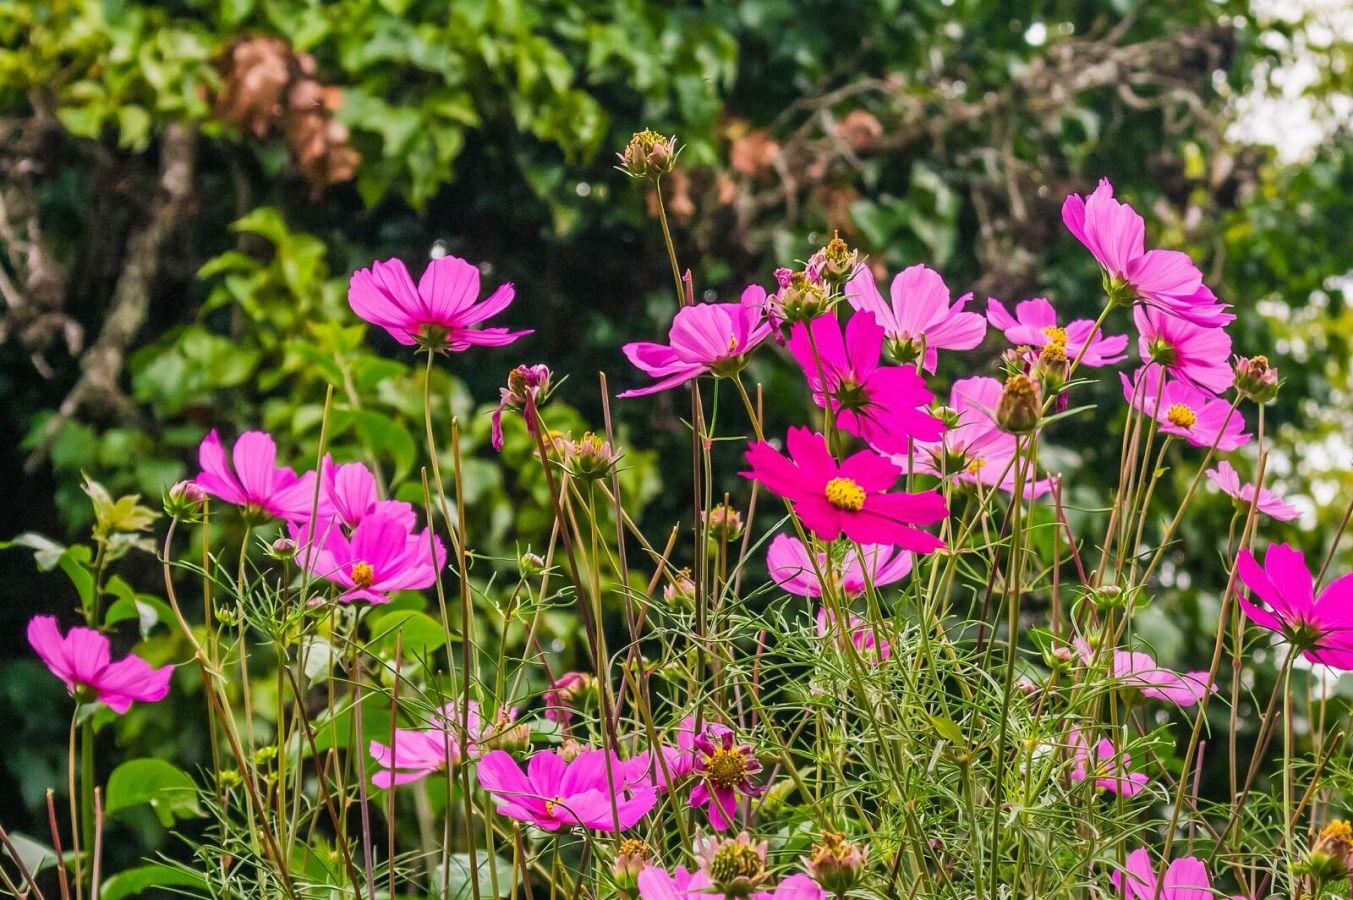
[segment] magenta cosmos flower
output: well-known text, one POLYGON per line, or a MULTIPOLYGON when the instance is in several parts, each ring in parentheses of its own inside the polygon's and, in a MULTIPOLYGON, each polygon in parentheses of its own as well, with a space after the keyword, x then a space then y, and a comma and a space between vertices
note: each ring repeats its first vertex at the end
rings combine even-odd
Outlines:
POLYGON ((816 553, 811 556, 802 541, 783 533, 775 537, 768 548, 766 560, 770 574, 775 583, 789 593, 807 597, 821 597, 821 585, 817 573, 832 571, 834 582, 839 590, 852 597, 863 594, 869 585, 879 588, 899 581, 911 571, 914 559, 910 552, 883 545, 850 545, 839 560, 831 560, 828 553, 816 553))
MULTIPOLYGON (((950 390, 949 407, 957 421, 937 442, 919 443, 911 461, 915 471, 952 478, 958 481, 1013 492, 1015 477, 1013 461, 1017 450, 1016 436, 999 427, 994 416, 1002 391, 1002 383, 992 377, 975 376, 956 381, 950 390)), ((1051 490, 1052 479, 1027 479, 1024 492, 1027 499, 1041 496, 1051 490)), ((907 464, 906 456, 894 455, 891 460, 902 467, 907 464)))
MULTIPOLYGON (((390 746, 373 739, 368 746, 369 752, 381 770, 372 775, 372 784, 383 789, 414 782, 460 761, 462 748, 462 712, 458 703, 448 703, 430 717, 426 729, 396 729, 390 746)), ((470 700, 467 711, 466 752, 472 758, 479 756, 479 742, 487 730, 475 702, 470 700)), ((516 718, 516 710, 511 710, 508 716, 509 721, 516 718)))
POLYGON ((1243 417, 1231 404, 1187 383, 1176 380, 1164 378, 1159 367, 1153 364, 1137 370, 1130 381, 1127 375, 1120 375, 1125 398, 1137 410, 1155 419, 1161 432, 1184 439, 1194 446, 1229 451, 1243 446, 1252 436, 1244 431, 1243 417))
POLYGON ((241 434, 234 444, 229 463, 217 431, 213 429, 204 439, 199 448, 199 460, 202 470, 193 480, 203 491, 224 501, 244 508, 246 514, 255 517, 275 517, 293 521, 310 517, 315 501, 315 475, 312 471, 299 476, 289 468, 276 466, 276 446, 272 437, 263 431, 249 431, 241 434))
POLYGON ((345 528, 354 529, 367 516, 382 512, 406 524, 406 530, 412 530, 416 522, 416 515, 412 505, 406 502, 379 499, 378 486, 374 475, 368 467, 361 463, 336 464, 326 455, 321 468, 321 492, 319 518, 335 517, 345 528))
POLYGON ((1262 627, 1278 633, 1309 660, 1343 670, 1353 670, 1353 574, 1347 574, 1331 583, 1316 597, 1311 573, 1301 552, 1286 544, 1269 546, 1262 569, 1248 549, 1243 549, 1236 560, 1241 579, 1253 596, 1248 599, 1242 594, 1238 599, 1249 619, 1262 627), (1255 603, 1255 598, 1263 603, 1262 607, 1255 603))
POLYGON ((844 287, 845 297, 855 309, 872 313, 883 328, 890 342, 893 355, 901 362, 913 362, 920 356, 925 371, 935 372, 939 349, 966 350, 977 347, 985 335, 987 324, 982 315, 963 311, 972 294, 965 294, 950 306, 950 291, 939 274, 923 265, 917 263, 894 277, 890 287, 890 302, 884 300, 869 269, 862 266, 844 287))
POLYGON ((302 549, 297 555, 298 563, 312 575, 329 581, 343 588, 338 600, 345 603, 362 600, 379 605, 390 601, 389 593, 400 590, 416 590, 432 585, 445 562, 445 551, 440 539, 431 535, 427 529, 414 534, 400 512, 383 510, 365 516, 349 536, 334 521, 290 525, 291 536, 302 549))
POLYGON ((1200 325, 1226 325, 1235 318, 1202 282, 1201 272, 1187 255, 1179 251, 1161 250, 1144 251, 1144 220, 1131 207, 1116 200, 1109 179, 1101 179, 1096 190, 1086 198, 1073 194, 1066 198, 1062 211, 1064 223, 1072 233, 1095 257, 1111 282, 1110 292, 1130 290, 1134 299, 1200 325))
MULTIPOLYGON (((738 743, 731 729, 721 724, 706 722, 698 734, 694 732, 694 722, 688 719, 678 734, 678 749, 683 757, 690 760, 690 772, 701 779, 692 787, 688 802, 691 808, 705 808, 710 827, 722 831, 731 826, 737 810, 739 794, 750 797, 760 794, 764 787, 751 782, 751 776, 761 773, 762 767, 751 745, 738 743)), ((678 773, 684 774, 684 766, 678 765, 678 773)))
POLYGON ((404 263, 397 258, 374 262, 370 269, 360 269, 351 276, 348 297, 350 306, 359 317, 386 330, 395 340, 407 346, 417 345, 440 351, 463 351, 472 346, 504 346, 528 334, 531 330, 511 331, 502 327, 478 328, 479 324, 507 308, 515 297, 512 283, 503 284, 482 302, 476 302, 480 289, 480 274, 477 267, 458 257, 446 256, 430 261, 416 287, 404 263))
POLYGON ((1145 774, 1130 771, 1131 757, 1125 752, 1119 752, 1110 740, 1102 739, 1092 745, 1078 728, 1073 728, 1070 734, 1070 743, 1073 754, 1073 766, 1070 774, 1073 781, 1092 780, 1096 788, 1127 797, 1134 796, 1144 790, 1149 781, 1145 774))
MULTIPOLYGON (((1206 475, 1219 489, 1236 500, 1241 505, 1247 508, 1254 502, 1255 485, 1247 483, 1242 485, 1238 472, 1224 459, 1214 468, 1207 470, 1206 475)), ((1301 514, 1297 509, 1266 488, 1260 488, 1257 507, 1259 511, 1277 520, 1286 521, 1296 518, 1301 514)))
POLYGON ((83 700, 85 691, 118 714, 125 714, 133 702, 156 702, 166 696, 173 671, 172 665, 155 669, 138 656, 130 655, 114 663, 110 659, 110 640, 98 631, 83 627, 73 627, 63 637, 53 616, 36 616, 28 623, 27 636, 30 644, 49 670, 64 682, 71 694, 83 700))
POLYGON ((672 388, 707 373, 722 377, 735 374, 745 366, 748 354, 771 334, 771 325, 764 320, 764 303, 757 305, 757 290, 764 299, 764 291, 754 286, 744 291, 742 303, 712 303, 687 306, 678 311, 669 330, 669 345, 638 341, 626 344, 622 350, 635 366, 658 380, 650 385, 620 393, 621 398, 647 395, 672 388))
POLYGON ((859 451, 838 465, 828 451, 823 435, 799 427, 790 429, 787 440, 789 459, 763 442, 752 442, 745 456, 752 470, 741 473, 791 501, 796 514, 821 540, 832 541, 842 533, 857 543, 891 545, 922 554, 941 548, 944 542, 914 526, 938 522, 948 514, 944 498, 936 492, 910 493, 887 493, 902 471, 888 459, 869 450, 859 451))
POLYGON ((922 408, 934 399, 920 375, 911 366, 880 366, 885 331, 870 312, 858 312, 849 319, 844 334, 834 313, 817 317, 809 325, 795 324, 787 347, 802 368, 817 405, 830 410, 838 428, 855 435, 884 453, 906 453, 910 439, 935 440, 945 431, 944 423, 922 408))
POLYGON ((1132 311, 1139 333, 1139 352, 1143 363, 1157 362, 1174 377, 1216 394, 1222 394, 1231 387, 1235 377, 1231 362, 1232 340, 1223 328, 1198 325, 1162 312, 1153 307, 1139 306, 1132 311))
MULTIPOLYGON (((709 876, 703 871, 691 872, 679 866, 671 874, 657 866, 649 865, 639 874, 637 882, 640 900, 725 900, 725 894, 718 892, 709 876)), ((825 900, 827 893, 809 876, 799 873, 790 876, 782 881, 771 891, 754 891, 749 895, 752 900, 825 900)))
MULTIPOLYGON (((1208 671, 1180 673, 1158 665, 1152 656, 1144 652, 1115 649, 1109 662, 1108 676, 1123 686, 1138 690, 1142 696, 1176 704, 1182 707, 1196 704, 1209 690, 1208 671)), ((1074 643, 1085 665, 1093 665, 1097 655, 1087 642, 1078 638, 1074 643)))
MULTIPOLYGON (((875 628, 864 619, 852 613, 848 613, 850 638, 860 656, 874 664, 888 659, 891 654, 890 643, 879 636, 875 628)), ((835 627, 836 617, 827 607, 823 606, 818 609, 815 626, 816 635, 821 638, 827 637, 835 627)))
POLYGON ((499 814, 535 825, 547 831, 558 831, 561 827, 576 826, 606 832, 630 829, 651 810, 657 800, 657 789, 651 784, 629 782, 624 776, 630 769, 619 757, 605 750, 584 751, 567 763, 556 751, 542 750, 532 754, 525 773, 506 751, 493 750, 481 757, 477 769, 479 784, 495 797, 499 814), (607 771, 608 753, 610 757, 610 778, 607 771))
POLYGON ((1080 358, 1082 366, 1101 367, 1126 359, 1127 336, 1096 333, 1091 337, 1095 325, 1092 319, 1073 320, 1064 327, 1058 325, 1056 313, 1051 303, 1045 297, 1018 302, 1013 316, 998 299, 989 298, 987 310, 987 321, 994 327, 1000 330, 1012 344, 1037 349, 1049 343, 1063 343, 1068 361, 1080 358))
POLYGON ((1115 890, 1126 900, 1213 900, 1216 896, 1212 888, 1205 864, 1195 857, 1184 857, 1171 862, 1159 884, 1157 879, 1155 866, 1147 849, 1139 848, 1127 856, 1125 872, 1113 872, 1111 877, 1115 890))

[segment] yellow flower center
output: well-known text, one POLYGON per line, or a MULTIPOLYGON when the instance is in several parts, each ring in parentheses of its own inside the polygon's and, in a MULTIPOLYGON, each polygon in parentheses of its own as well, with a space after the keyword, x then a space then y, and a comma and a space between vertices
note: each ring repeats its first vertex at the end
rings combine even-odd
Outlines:
POLYGON ((1184 404, 1176 403, 1169 407, 1167 414, 1167 420, 1172 424, 1181 428, 1191 428, 1197 423, 1197 415, 1191 408, 1184 404))
POLYGON ((982 458, 974 458, 965 467, 968 473, 973 474, 977 474, 988 462, 982 458))
POLYGON ((739 343, 738 339, 736 335, 730 335, 728 346, 728 352, 731 354, 737 350, 739 343))
POLYGON ((747 773, 746 759, 739 750, 718 748, 704 758, 707 771, 707 779, 717 787, 730 788, 740 784, 745 780, 747 773))
POLYGON ((1066 329, 1055 326, 1042 328, 1043 333, 1051 344, 1065 345, 1068 340, 1068 335, 1066 329))
POLYGON ((369 589, 374 582, 374 571, 373 566, 365 562, 357 562, 352 566, 351 573, 351 579, 355 587, 363 589, 369 589))
POLYGON ((553 799, 547 800, 545 804, 546 815, 550 817, 555 817, 556 813, 556 809, 563 801, 563 797, 556 797, 553 799))
POLYGON ((845 511, 858 512, 863 508, 865 497, 865 491, 854 481, 848 478, 837 477, 828 481, 825 487, 825 493, 827 501, 837 508, 845 511))

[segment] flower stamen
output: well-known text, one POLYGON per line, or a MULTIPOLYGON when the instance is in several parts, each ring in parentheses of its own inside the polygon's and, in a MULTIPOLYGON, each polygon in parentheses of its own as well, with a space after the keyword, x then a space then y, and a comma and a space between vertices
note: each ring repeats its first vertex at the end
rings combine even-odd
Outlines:
POLYGON ((863 508, 865 500, 865 491, 853 479, 837 477, 828 481, 825 487, 826 499, 835 507, 844 511, 857 512, 863 508))

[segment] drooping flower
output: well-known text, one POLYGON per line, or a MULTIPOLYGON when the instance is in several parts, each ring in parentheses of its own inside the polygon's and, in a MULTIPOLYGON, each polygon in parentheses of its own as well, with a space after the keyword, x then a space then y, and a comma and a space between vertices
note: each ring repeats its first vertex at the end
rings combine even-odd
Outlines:
POLYGON ((28 624, 27 637, 31 646, 50 671, 64 682, 71 694, 82 699, 95 699, 119 714, 125 714, 133 702, 156 702, 166 696, 174 669, 172 665, 156 668, 132 653, 117 662, 111 662, 110 640, 98 631, 83 627, 73 627, 63 636, 60 632, 55 618, 51 616, 35 616, 28 624))
POLYGON ((312 471, 299 476, 289 468, 276 466, 276 446, 270 434, 259 431, 248 431, 238 437, 232 449, 233 466, 227 461, 225 451, 217 431, 213 429, 204 439, 199 448, 199 460, 202 470, 194 479, 198 487, 221 500, 245 508, 246 514, 256 517, 275 517, 293 521, 310 517, 315 496, 315 475, 312 471))
POLYGON ((1236 449, 1249 441, 1252 435, 1244 432, 1243 416, 1231 404, 1187 383, 1164 377, 1158 365, 1150 365, 1137 370, 1130 380, 1126 374, 1120 375, 1125 397, 1134 408, 1155 419, 1161 432, 1185 439, 1193 446, 1228 451, 1236 449))
POLYGON ((622 350, 635 366, 658 380, 652 384, 620 393, 621 398, 647 395, 675 387, 701 375, 730 376, 741 370, 747 362, 748 354, 771 334, 771 326, 764 318, 764 303, 758 305, 750 287, 740 303, 710 303, 687 306, 678 311, 669 330, 669 343, 634 342, 625 345, 622 350))
POLYGON ((894 545, 918 553, 929 553, 943 546, 943 542, 914 526, 940 521, 947 513, 945 501, 938 492, 887 493, 902 471, 888 459, 869 450, 859 451, 838 465, 828 451, 823 435, 799 427, 790 429, 787 440, 789 459, 763 442, 753 442, 745 454, 751 469, 742 475, 757 480, 772 491, 790 500, 797 515, 821 540, 832 541, 842 533, 858 543, 894 545))
POLYGON ((934 399, 920 375, 911 366, 880 366, 884 332, 871 312, 857 312, 849 319, 844 334, 835 315, 822 315, 808 324, 795 324, 787 347, 801 367, 818 406, 831 410, 836 426, 859 437, 883 453, 905 453, 910 439, 934 440, 944 432, 944 424, 923 408, 934 399))
POLYGON ((651 810, 657 799, 657 789, 651 784, 629 782, 623 777, 628 769, 619 757, 607 750, 583 751, 567 762, 554 750, 540 750, 532 755, 525 772, 507 752, 495 749, 483 755, 478 763, 477 774, 480 785, 495 797, 499 814, 530 823, 548 831, 558 831, 561 827, 576 826, 606 832, 631 828, 651 810))
POLYGON ((1223 394, 1234 382, 1234 373, 1230 363, 1232 340, 1223 327, 1201 326, 1147 306, 1136 306, 1132 312, 1139 334, 1139 354, 1144 363, 1156 362, 1174 377, 1216 394, 1223 394))
POLYGON ((383 512, 404 523, 407 530, 412 530, 417 519, 412 505, 404 501, 380 500, 375 476, 367 466, 361 463, 336 464, 326 455, 321 470, 321 491, 319 518, 335 517, 348 529, 356 528, 365 517, 379 512, 383 512))
POLYGON ((982 315, 963 311, 972 294, 965 294, 950 306, 950 293, 940 274, 918 263, 906 269, 894 277, 890 287, 890 302, 884 300, 868 267, 860 267, 844 288, 845 296, 855 309, 872 313, 883 328, 890 342, 893 356, 901 362, 913 362, 919 357, 925 370, 935 372, 939 349, 967 350, 978 346, 985 335, 987 324, 982 315))
MULTIPOLYGON (((976 376, 955 381, 951 389, 948 408, 953 425, 937 442, 918 443, 912 461, 915 471, 953 478, 961 482, 999 488, 1007 492, 1014 492, 1016 475, 1013 462, 1017 449, 1016 437, 999 427, 995 419, 995 412, 1002 394, 1002 384, 993 377, 976 376)), ((1024 491, 1027 498, 1042 496, 1051 489, 1052 479, 1026 478, 1024 491)), ((897 465, 906 466, 906 457, 894 455, 891 460, 897 465)))
MULTIPOLYGON (((1144 652, 1115 649, 1109 661, 1108 676, 1124 686, 1136 689, 1145 697, 1173 703, 1182 707, 1196 704, 1209 690, 1209 673, 1205 671, 1180 673, 1158 665, 1151 655, 1144 652)), ((1093 665, 1097 655, 1086 640, 1076 639, 1075 644, 1085 665, 1093 665)))
POLYGON ((1073 781, 1092 780, 1097 788, 1128 797, 1141 792, 1150 781, 1144 773, 1130 771, 1131 758, 1128 753, 1119 751, 1109 739, 1105 738, 1092 745, 1079 728, 1073 728, 1070 734, 1070 744, 1073 754, 1073 766, 1070 774, 1073 781))
POLYGON ((1127 336, 1096 333, 1091 337, 1095 322, 1089 319, 1078 319, 1059 327, 1054 307, 1045 297, 1018 302, 1013 316, 1001 301, 990 297, 987 309, 987 319, 992 326, 1001 330, 1006 338, 1014 345, 1038 349, 1050 343, 1062 343, 1068 359, 1080 358, 1081 366, 1100 367, 1118 362, 1126 358, 1127 336))
POLYGON ((1221 303, 1203 283, 1201 272, 1187 255, 1179 251, 1161 250, 1146 251, 1144 245, 1144 220, 1131 207, 1116 200, 1109 179, 1101 179, 1096 190, 1086 198, 1073 194, 1066 198, 1062 211, 1063 220, 1069 230, 1096 258, 1108 278, 1110 294, 1155 306, 1170 314, 1201 325, 1225 325, 1234 319, 1227 304, 1221 303))
POLYGON ((554 680, 542 696, 545 707, 544 715, 547 720, 558 723, 566 730, 578 707, 586 695, 595 691, 595 679, 589 673, 573 671, 566 673, 554 680))
POLYGON ((1260 626, 1278 633, 1310 661, 1347 671, 1353 670, 1353 572, 1332 581, 1316 598, 1312 576, 1303 553, 1286 544, 1275 544, 1268 548, 1262 569, 1248 549, 1242 549, 1237 560, 1239 577, 1252 594, 1251 599, 1239 594, 1239 601, 1248 618, 1260 626))
POLYGON ((1159 884, 1157 880, 1156 868, 1146 848, 1139 848, 1127 856, 1125 871, 1113 873, 1111 877, 1115 889, 1124 900, 1213 900, 1215 896, 1204 862, 1194 857, 1185 857, 1171 861, 1159 884))
POLYGON ((359 317, 386 330, 395 340, 407 346, 417 345, 431 350, 458 352, 473 346, 505 346, 532 332, 528 330, 513 331, 500 327, 480 328, 476 326, 507 308, 515 297, 512 283, 501 284, 484 302, 476 302, 480 289, 479 268, 456 256, 446 256, 430 261, 416 287, 404 263, 397 258, 374 262, 369 269, 360 269, 351 276, 348 295, 349 305, 359 317))
MULTIPOLYGON (((852 613, 848 613, 850 639, 859 655, 874 664, 889 658, 891 651, 889 642, 879 636, 875 628, 868 621, 852 613)), ((836 617, 825 605, 818 609, 816 620, 816 634, 824 639, 834 630, 836 617)))
POLYGON ((766 560, 772 579, 785 591, 800 596, 821 597, 821 585, 817 573, 831 571, 836 586, 849 597, 857 596, 865 592, 869 584, 877 588, 900 581, 912 570, 913 558, 910 552, 883 545, 848 546, 839 560, 832 560, 828 553, 816 553, 816 566, 806 547, 799 539, 783 533, 775 537, 768 548, 766 560))
POLYGON ((751 745, 738 743, 731 729, 718 723, 705 722, 698 734, 694 730, 694 722, 688 719, 678 733, 678 751, 673 778, 692 772, 701 779, 692 787, 688 802, 691 808, 705 807, 710 826, 722 832, 732 824, 738 803, 738 795, 757 796, 764 788, 751 781, 751 776, 760 773, 762 767, 751 745))
POLYGON ((384 788, 411 783, 461 761, 463 733, 466 752, 471 759, 480 754, 480 742, 490 730, 481 718, 477 704, 470 700, 463 719, 460 705, 451 702, 429 717, 428 727, 423 729, 395 729, 393 741, 389 746, 375 739, 369 743, 368 751, 381 770, 372 775, 372 784, 384 788))
MULTIPOLYGON (((1222 459, 1215 468, 1207 470, 1206 475, 1221 491, 1235 499, 1242 507, 1247 508, 1254 502, 1255 486, 1249 483, 1242 484, 1238 473, 1229 462, 1222 459)), ((1286 521, 1299 517, 1300 511, 1266 488, 1260 488, 1257 509, 1262 513, 1280 521, 1286 521)))
MULTIPOLYGON (((502 451, 504 439, 501 422, 503 411, 511 409, 524 409, 535 406, 542 394, 548 392, 552 373, 548 367, 542 364, 517 366, 509 372, 507 387, 500 388, 500 400, 492 416, 491 445, 497 451, 502 451)), ((535 413, 531 411, 525 418, 528 431, 534 436, 537 425, 535 413)))
POLYGON ((331 582, 344 588, 338 599, 344 603, 362 600, 375 604, 388 603, 392 591, 421 589, 432 585, 445 562, 445 551, 440 538, 431 535, 427 529, 414 534, 400 511, 381 510, 365 516, 349 536, 334 521, 291 524, 291 535, 301 548, 297 556, 301 567, 314 576, 331 582))

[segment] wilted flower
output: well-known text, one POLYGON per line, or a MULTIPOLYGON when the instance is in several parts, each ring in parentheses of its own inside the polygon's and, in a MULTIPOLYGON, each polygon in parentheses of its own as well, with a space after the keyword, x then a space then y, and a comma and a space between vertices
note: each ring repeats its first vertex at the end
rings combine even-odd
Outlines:
POLYGON ((584 480, 594 480, 606 477, 620 458, 620 454, 614 451, 611 444, 593 432, 585 432, 581 438, 569 444, 564 459, 565 469, 574 477, 584 480))
POLYGON ((721 503, 710 509, 706 517, 706 526, 709 537, 716 542, 731 541, 741 536, 744 527, 741 515, 734 507, 721 503))
POLYGON ((1353 826, 1346 820, 1337 819, 1330 821, 1320 833, 1311 849, 1303 868, 1307 872, 1320 883, 1330 882, 1348 877, 1353 860, 1353 826))
POLYGON ((1276 367, 1271 367, 1266 356, 1258 355, 1250 358, 1236 356, 1233 361, 1234 385, 1239 393, 1257 403, 1268 403, 1275 398, 1281 386, 1276 367))
POLYGON ((851 889, 859 882, 868 860, 868 849, 848 841, 842 833, 826 831, 812 848, 810 855, 802 860, 814 880, 828 891, 839 895, 851 889))
POLYGON ((780 269, 775 273, 781 289, 768 301, 768 320, 777 328, 782 323, 796 324, 809 322, 825 314, 832 307, 826 286, 814 270, 792 271, 788 269, 780 269))
POLYGON ((765 867, 767 842, 753 843, 748 832, 743 831, 734 839, 719 839, 709 836, 697 840, 696 855, 700 863, 700 870, 706 875, 714 889, 729 897, 746 897, 771 876, 765 867))
POLYGON ((625 149, 617 155, 620 168, 632 177, 642 177, 657 176, 670 173, 674 168, 678 151, 675 138, 662 135, 649 128, 633 134, 625 149))
MULTIPOLYGON (((510 371, 506 387, 500 388, 500 401, 492 416, 492 427, 491 444, 495 450, 502 451, 504 437, 501 425, 502 414, 506 410, 520 410, 535 405, 550 388, 551 370, 543 364, 517 366, 510 371)), ((527 428, 534 436, 537 423, 534 414, 526 417, 527 428)))
POLYGON ((809 268, 819 273, 824 281, 839 285, 850 279, 860 265, 860 254, 858 250, 850 248, 845 241, 841 239, 838 232, 828 244, 816 252, 809 260, 809 268))
POLYGON ((1038 387, 1030 378, 1022 374, 1013 374, 1006 381, 1001 391, 996 409, 996 421, 1000 428, 1013 434, 1023 434, 1032 431, 1036 426, 1041 416, 1041 401, 1038 387))

